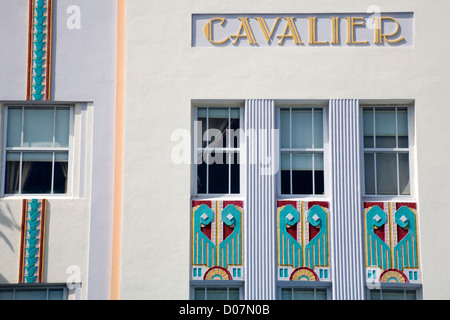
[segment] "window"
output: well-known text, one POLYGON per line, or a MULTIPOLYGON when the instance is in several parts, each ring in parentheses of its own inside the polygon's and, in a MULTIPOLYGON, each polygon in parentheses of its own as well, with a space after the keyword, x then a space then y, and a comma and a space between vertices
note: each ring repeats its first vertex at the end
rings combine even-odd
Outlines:
POLYGON ((401 289, 372 289, 374 290, 370 290, 370 300, 418 300, 417 295, 417 291, 415 290, 401 289))
POLYGON ((240 287, 210 287, 207 286, 203 287, 193 287, 193 300, 240 300, 240 287))
POLYGON ((4 153, 4 179, 3 190, 4 194, 66 194, 68 190, 69 160, 70 152, 72 108, 66 106, 36 107, 10 106, 6 112, 6 135, 4 153))
POLYGON ((242 125, 241 109, 230 107, 215 108, 211 107, 196 108, 196 139, 195 144, 197 169, 196 170, 197 177, 196 190, 196 194, 240 194, 240 136, 242 125))
POLYGON ((53 286, 49 287, 35 286, 18 286, 14 287, 4 287, 0 288, 0 300, 67 300, 67 288, 64 286, 53 286))
POLYGON ((410 195, 410 165, 408 111, 407 107, 363 107, 364 159, 365 183, 365 195, 410 195))
POLYGON ((327 288, 310 288, 294 287, 292 288, 281 288, 281 300, 327 300, 327 288))
POLYGON ((280 138, 281 164, 280 187, 282 195, 291 195, 295 194, 310 195, 320 195, 324 194, 324 161, 323 124, 323 108, 280 108, 280 109, 280 138))

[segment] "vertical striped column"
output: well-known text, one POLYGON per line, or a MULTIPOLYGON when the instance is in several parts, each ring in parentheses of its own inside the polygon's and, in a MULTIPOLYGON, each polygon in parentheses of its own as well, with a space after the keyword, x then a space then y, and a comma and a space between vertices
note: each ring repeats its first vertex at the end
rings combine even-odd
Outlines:
POLYGON ((252 300, 258 299, 265 300, 275 299, 275 241, 275 215, 276 211, 275 196, 275 175, 278 168, 277 154, 278 144, 278 136, 273 129, 275 128, 275 105, 273 100, 247 100, 245 108, 245 127, 247 136, 246 147, 247 157, 246 190, 245 231, 245 299, 252 300))
POLYGON ((332 195, 330 220, 331 228, 331 240, 332 278, 333 282, 332 295, 333 299, 337 300, 364 299, 364 277, 362 213, 360 181, 360 164, 359 113, 359 105, 358 100, 337 99, 330 101, 330 125, 331 157, 331 185, 332 195))

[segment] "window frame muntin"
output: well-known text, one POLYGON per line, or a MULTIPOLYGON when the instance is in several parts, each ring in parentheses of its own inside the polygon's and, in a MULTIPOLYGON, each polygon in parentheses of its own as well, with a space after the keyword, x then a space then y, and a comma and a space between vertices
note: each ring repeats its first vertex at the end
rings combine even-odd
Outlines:
POLYGON ((227 298, 229 298, 229 288, 237 288, 239 291, 239 300, 244 300, 244 288, 245 282, 241 280, 225 280, 221 281, 213 280, 190 280, 190 300, 199 301, 194 299, 195 297, 195 288, 205 288, 205 297, 207 301, 207 289, 219 289, 217 288, 223 289, 227 288, 227 298))
MULTIPOLYGON (((2 177, 0 191, 1 197, 27 197, 31 196, 36 197, 68 197, 72 196, 73 190, 72 186, 73 158, 74 126, 75 104, 53 104, 49 103, 43 104, 12 104, 5 104, 3 110, 3 118, 2 161, 1 167, 2 177), (58 107, 63 108, 69 108, 69 136, 68 147, 7 147, 8 117, 9 108, 21 108, 22 112, 21 145, 23 142, 24 116, 24 110, 27 108, 54 108, 54 116, 56 119, 56 110, 58 107), (48 153, 52 153, 52 180, 51 184, 52 188, 52 193, 43 193, 37 194, 21 193, 21 184, 19 184, 19 193, 13 194, 5 193, 6 154, 9 152, 20 152, 20 163, 22 163, 23 152, 48 153), (54 174, 55 152, 67 152, 68 156, 67 189, 65 193, 53 193, 54 174)), ((55 141, 55 134, 56 122, 54 122, 53 135, 53 144, 55 141)))
MULTIPOLYGON (((407 201, 414 199, 417 193, 415 175, 415 128, 414 107, 414 103, 389 103, 385 104, 379 103, 365 103, 360 105, 360 126, 360 153, 361 181, 361 191, 362 197, 370 201, 375 199, 380 201, 385 199, 391 201, 398 200, 407 201), (398 125, 397 116, 396 117, 396 148, 375 148, 375 143, 373 148, 364 148, 364 125, 363 112, 365 108, 371 108, 374 110, 378 108, 395 108, 397 114, 397 108, 406 108, 407 112, 408 134, 408 148, 398 148, 398 125), (376 173, 376 154, 374 157, 374 177, 375 181, 374 185, 375 189, 375 194, 366 194, 365 176, 366 170, 364 157, 366 152, 373 153, 392 153, 396 154, 397 166, 396 165, 397 177, 397 194, 377 194, 376 173), (410 194, 406 195, 399 194, 399 171, 398 154, 401 153, 407 153, 409 157, 408 161, 409 167, 409 172, 410 194)), ((374 126, 374 140, 375 138, 375 128, 374 126)), ((375 123, 375 116, 373 120, 375 123)))

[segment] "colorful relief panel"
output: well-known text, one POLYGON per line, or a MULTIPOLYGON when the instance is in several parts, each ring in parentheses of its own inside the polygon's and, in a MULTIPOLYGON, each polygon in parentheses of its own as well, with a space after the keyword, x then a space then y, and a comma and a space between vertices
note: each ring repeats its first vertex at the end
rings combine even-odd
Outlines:
POLYGON ((397 283, 420 282, 419 257, 417 234, 417 207, 415 203, 383 202, 364 202, 365 226, 366 272, 366 280, 370 282, 392 282, 397 283))
POLYGON ((51 60, 52 40, 52 12, 53 0, 30 0, 28 54, 28 66, 27 89, 27 100, 50 100, 50 95, 51 60))
POLYGON ((192 206, 192 280, 243 280, 243 238, 242 233, 243 205, 243 201, 193 201, 192 206))
POLYGON ((277 234, 278 260, 278 280, 297 281, 330 281, 329 251, 328 202, 306 201, 277 201, 277 224, 278 230, 277 234))
POLYGON ((44 258, 45 236, 46 214, 46 200, 34 200, 23 200, 22 215, 22 222, 21 245, 19 279, 19 283, 41 283, 43 279, 43 268, 44 258))

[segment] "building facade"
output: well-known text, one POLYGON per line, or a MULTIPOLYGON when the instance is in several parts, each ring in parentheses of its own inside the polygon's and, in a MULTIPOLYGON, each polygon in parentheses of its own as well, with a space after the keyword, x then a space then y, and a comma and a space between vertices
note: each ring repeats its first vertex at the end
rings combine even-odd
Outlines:
POLYGON ((444 16, 450 7, 446 1, 435 1, 432 6, 421 1, 303 1, 167 1, 162 5, 148 0, 88 1, 21 0, 1 3, 3 51, 0 102, 2 110, 2 188, 0 226, 0 297, 9 298, 120 299, 370 300, 377 299, 448 299, 450 294, 444 273, 449 259, 446 209, 448 185, 446 123, 450 65, 444 60, 450 49, 445 40, 444 16))

